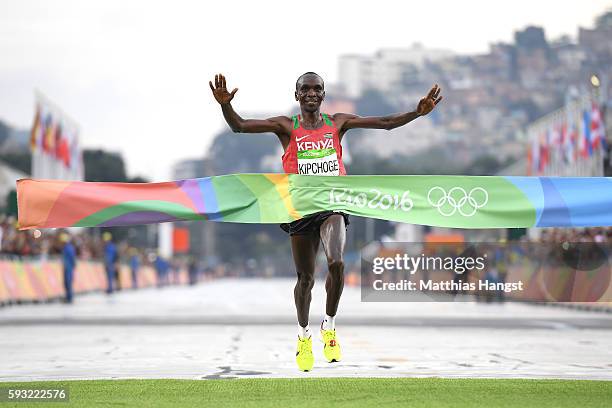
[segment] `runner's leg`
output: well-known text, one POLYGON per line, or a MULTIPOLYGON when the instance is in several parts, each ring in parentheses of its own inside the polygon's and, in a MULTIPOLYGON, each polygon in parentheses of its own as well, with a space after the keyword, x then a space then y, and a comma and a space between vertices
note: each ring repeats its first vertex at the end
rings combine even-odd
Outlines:
POLYGON ((346 231, 344 217, 340 214, 334 214, 329 217, 321 224, 320 231, 320 238, 327 258, 328 268, 328 273, 325 286, 327 294, 326 309, 327 316, 335 316, 337 311, 344 284, 344 267, 343 254, 346 241, 346 231))
POLYGON ((312 296, 311 291, 314 284, 314 278, 316 254, 318 250, 320 239, 316 234, 310 234, 308 235, 295 235, 291 236, 291 243, 293 256, 297 274, 297 282, 294 291, 294 296, 297 312, 298 322, 301 327, 307 327, 309 320, 309 310, 312 296))

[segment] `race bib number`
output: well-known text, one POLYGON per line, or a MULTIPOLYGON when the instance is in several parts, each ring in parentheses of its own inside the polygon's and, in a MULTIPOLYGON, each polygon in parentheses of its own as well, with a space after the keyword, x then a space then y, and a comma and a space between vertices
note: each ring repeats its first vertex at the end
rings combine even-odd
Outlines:
POLYGON ((336 149, 334 148, 327 148, 325 149, 297 151, 298 165, 298 173, 304 175, 339 175, 339 164, 336 149))

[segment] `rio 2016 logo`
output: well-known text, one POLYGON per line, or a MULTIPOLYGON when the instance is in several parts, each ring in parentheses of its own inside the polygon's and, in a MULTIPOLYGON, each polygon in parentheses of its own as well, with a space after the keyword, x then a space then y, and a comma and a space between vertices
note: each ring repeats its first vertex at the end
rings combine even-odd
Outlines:
POLYGON ((408 189, 401 194, 384 194, 380 191, 376 189, 371 189, 368 191, 375 196, 371 198, 364 192, 360 192, 355 195, 353 191, 345 188, 331 188, 329 195, 329 204, 342 204, 353 207, 376 209, 388 210, 393 209, 395 210, 400 209, 406 212, 410 211, 413 207, 413 202, 409 197, 408 189))

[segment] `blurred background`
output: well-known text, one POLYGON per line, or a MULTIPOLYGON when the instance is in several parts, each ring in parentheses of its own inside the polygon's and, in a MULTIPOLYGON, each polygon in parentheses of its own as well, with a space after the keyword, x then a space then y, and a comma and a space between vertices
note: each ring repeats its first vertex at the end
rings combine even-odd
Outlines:
MULTIPOLYGON (((294 8, 281 1, 211 5, 197 2, 29 1, 0 1, 0 296, 6 320, 45 316, 59 324, 67 309, 57 309, 56 299, 79 304, 80 294, 87 307, 71 317, 91 318, 115 308, 121 316, 138 316, 135 295, 155 314, 155 301, 173 311, 172 299, 183 298, 188 322, 203 296, 227 278, 251 278, 236 290, 245 298, 266 284, 270 310, 286 309, 286 323, 292 322, 291 279, 295 274, 287 235, 277 226, 203 222, 148 225, 135 227, 29 231, 17 231, 15 181, 21 178, 54 178, 91 181, 154 182, 235 173, 281 172, 282 148, 273 134, 253 135, 232 134, 206 83, 221 71, 227 78, 229 89, 240 88, 232 104, 243 117, 258 118, 298 112, 293 96, 295 80, 305 71, 316 71, 325 79, 326 97, 322 111, 352 113, 367 116, 414 110, 416 103, 437 82, 445 99, 431 114, 392 132, 354 129, 343 140, 348 174, 426 174, 588 176, 611 176, 612 112, 612 4, 608 1, 550 3, 545 1, 465 2, 440 1, 419 7, 383 0, 365 8, 352 2, 310 1, 294 8), (137 288, 177 286, 171 290, 186 290, 191 283, 197 292, 121 293, 110 305, 102 294, 137 288), (270 295, 282 287, 282 297, 270 295)), ((360 249, 374 242, 381 251, 393 251, 393 242, 483 241, 564 242, 612 242, 612 230, 605 228, 555 229, 451 230, 352 217, 345 256, 348 288, 358 291, 360 249)), ((212 296, 231 310, 245 308, 237 296, 212 296)), ((318 274, 325 273, 325 261, 320 258, 318 274)), ((592 310, 610 310, 609 305, 599 305, 592 310)), ((433 308, 431 316, 446 313, 433 308)))
MULTIPOLYGON (((296 113, 298 105, 292 100, 295 80, 303 71, 316 70, 327 80, 324 111, 376 115, 412 110, 433 83, 441 84, 446 101, 430 115, 394 131, 352 130, 344 140, 349 174, 433 174, 611 176, 608 106, 612 68, 612 13, 605 2, 568 2, 553 9, 544 2, 503 3, 494 7, 483 2, 465 2, 461 14, 450 13, 458 6, 442 1, 440 14, 425 6, 423 10, 401 9, 400 18, 374 9, 366 15, 343 1, 322 13, 315 1, 298 19, 279 3, 267 2, 254 10, 252 5, 242 4, 237 9, 217 15, 194 3, 170 3, 56 2, 22 2, 2 5, 0 84, 0 202, 3 208, 2 252, 26 257, 59 250, 50 241, 55 233, 44 231, 42 241, 15 231, 15 180, 23 177, 130 182, 163 181, 244 172, 281 172, 282 149, 274 135, 235 135, 227 127, 206 83, 219 71, 226 74, 229 88, 240 87, 234 105, 246 118, 296 113), (304 40, 318 44, 309 52, 299 49, 304 40), (284 30, 294 34, 281 39, 275 34, 284 30), (343 19, 333 24, 327 20, 341 13, 343 19), (255 36, 241 34, 258 29, 255 36), (249 10, 258 18, 248 19, 249 10)), ((201 269, 224 267, 231 274, 293 275, 288 239, 278 226, 199 223, 177 223, 173 225, 110 229, 123 260, 131 246, 146 252, 193 257, 201 269)), ((355 218, 348 233, 347 261, 357 261, 359 248, 374 240, 421 241, 429 234, 446 234, 452 231, 355 218)), ((79 237, 76 247, 79 258, 100 257, 101 229, 71 231, 79 237)), ((520 238, 526 231, 463 231, 468 240, 520 238)), ((396 10, 393 2, 381 2, 380 10, 396 10)), ((598 232, 588 230, 571 232, 593 236, 598 232)), ((537 240, 540 230, 533 230, 529 236, 537 240)))

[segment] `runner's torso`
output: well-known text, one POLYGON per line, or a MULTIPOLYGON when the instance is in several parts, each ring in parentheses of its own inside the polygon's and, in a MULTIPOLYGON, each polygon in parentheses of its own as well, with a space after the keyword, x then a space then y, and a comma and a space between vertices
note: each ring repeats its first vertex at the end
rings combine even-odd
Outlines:
POLYGON ((323 121, 323 126, 317 129, 304 129, 301 122, 301 115, 297 115, 292 117, 293 122, 289 145, 282 157, 283 168, 285 173, 289 173, 309 175, 346 175, 346 173, 342 159, 342 149, 339 138, 339 131, 331 119, 328 114, 321 114, 323 121))

